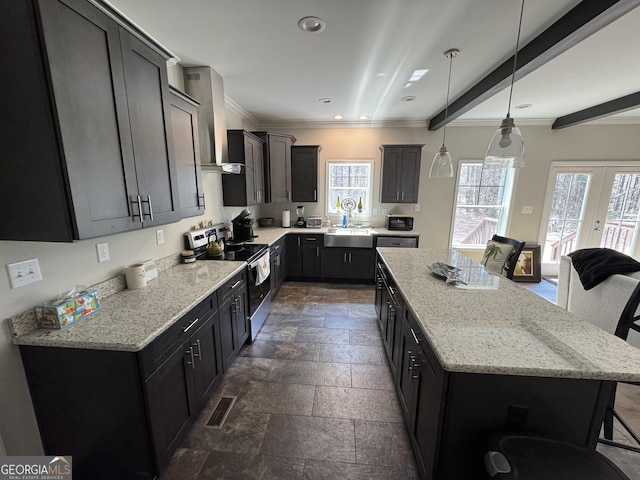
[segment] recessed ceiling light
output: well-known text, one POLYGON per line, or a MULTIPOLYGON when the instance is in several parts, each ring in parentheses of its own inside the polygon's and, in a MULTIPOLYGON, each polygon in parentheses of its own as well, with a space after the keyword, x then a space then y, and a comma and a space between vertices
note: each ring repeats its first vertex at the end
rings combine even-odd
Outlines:
POLYGON ((337 114, 338 115, 334 115, 333 118, 337 120, 340 120, 344 118, 343 115, 337 114))
POLYGON ((416 100, 416 97, 414 96, 405 96, 400 98, 402 99, 401 100, 405 102, 410 102, 416 100))
POLYGON ((317 33, 321 32, 325 29, 326 25, 323 19, 313 16, 309 16, 303 18, 298 21, 298 27, 303 31, 311 33, 317 33))
POLYGON ((326 97, 318 99, 318 102, 325 104, 329 104, 333 102, 333 100, 331 98, 326 97))
POLYGON ((521 104, 516 106, 513 108, 520 109, 524 109, 528 108, 532 106, 532 104, 521 104))
POLYGON ((369 119, 369 116, 365 115, 362 115, 358 116, 358 119, 362 120, 366 120, 369 119))

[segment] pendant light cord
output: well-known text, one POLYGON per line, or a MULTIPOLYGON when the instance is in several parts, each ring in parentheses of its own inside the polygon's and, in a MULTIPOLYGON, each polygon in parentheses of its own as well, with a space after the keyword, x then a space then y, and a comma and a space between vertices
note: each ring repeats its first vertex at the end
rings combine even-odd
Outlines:
POLYGON ((444 148, 445 144, 446 132, 446 127, 448 115, 449 100, 450 88, 451 73, 452 67, 452 58, 458 54, 451 51, 448 56, 450 61, 448 79, 448 83, 446 99, 445 118, 445 122, 443 128, 443 141, 442 145, 444 148))
POLYGON ((512 78, 510 90, 507 117, 511 116, 510 115, 510 110, 512 99, 513 86, 514 86, 517 60, 521 30, 523 15, 524 6, 525 0, 522 0, 520 16, 517 39, 514 56, 514 61, 513 65, 512 78))

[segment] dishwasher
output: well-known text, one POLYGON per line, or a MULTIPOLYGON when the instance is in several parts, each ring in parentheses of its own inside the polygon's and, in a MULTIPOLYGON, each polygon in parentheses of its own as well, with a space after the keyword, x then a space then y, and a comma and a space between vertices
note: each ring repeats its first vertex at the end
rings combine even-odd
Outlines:
POLYGON ((418 248, 418 236, 377 236, 376 247, 389 247, 412 248, 418 248))

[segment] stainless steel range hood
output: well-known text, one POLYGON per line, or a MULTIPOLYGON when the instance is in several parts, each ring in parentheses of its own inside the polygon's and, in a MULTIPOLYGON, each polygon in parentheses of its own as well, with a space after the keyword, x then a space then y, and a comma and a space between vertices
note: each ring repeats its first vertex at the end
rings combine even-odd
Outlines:
POLYGON ((198 130, 200 142, 200 153, 202 169, 206 171, 213 171, 223 173, 241 173, 243 164, 228 163, 227 135, 226 126, 226 112, 224 95, 223 78, 214 70, 206 65, 199 67, 184 67, 184 78, 185 92, 199 102, 198 113, 198 130))

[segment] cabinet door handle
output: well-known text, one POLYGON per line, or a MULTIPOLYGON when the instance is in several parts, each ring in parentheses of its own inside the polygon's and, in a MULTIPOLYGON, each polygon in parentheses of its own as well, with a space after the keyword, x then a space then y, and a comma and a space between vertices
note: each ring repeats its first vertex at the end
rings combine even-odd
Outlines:
POLYGON ((301 244, 301 237, 297 237, 298 245, 300 248, 301 244))
POLYGON ((401 194, 401 199, 403 202, 404 198, 404 191, 402 191, 401 194))
POLYGON ((414 328, 410 328, 411 332, 412 335, 417 345, 418 344, 420 343, 420 342, 416 335, 414 330, 412 329, 414 328))
POLYGON ((317 245, 316 250, 316 256, 319 257, 320 255, 319 248, 317 245))
POLYGON ((183 333, 185 333, 189 330, 198 322, 199 322, 199 317, 193 321, 186 327, 183 328, 183 333))
POLYGON ((130 202, 133 206, 137 205, 138 209, 138 213, 136 214, 132 212, 131 217, 132 215, 132 219, 136 220, 136 216, 140 221, 143 224, 142 206, 141 202, 141 198, 138 194, 135 199, 131 199, 130 202))
POLYGON ((391 286, 388 287, 391 294, 391 295, 395 297, 396 293, 393 287, 391 286))
POLYGON ((312 241, 314 242, 318 239, 315 237, 306 237, 307 242, 308 241, 312 241))
POLYGON ((235 289, 238 285, 242 283, 242 280, 239 280, 235 282, 230 288, 231 289, 235 289))
POLYGON ((397 190, 396 200, 399 201, 400 192, 398 191, 397 190))
POLYGON ((143 214, 144 216, 148 216, 152 222, 154 219, 152 205, 151 197, 148 194, 146 200, 142 200, 141 203, 147 203, 149 208, 149 213, 147 214, 143 214))
POLYGON ((409 357, 408 368, 408 372, 406 373, 410 374, 412 369, 412 360, 411 360, 413 357, 411 350, 408 350, 407 353, 409 357))
POLYGON ((194 348, 190 347, 185 351, 185 353, 190 355, 191 361, 189 362, 188 360, 186 361, 187 365, 191 365, 193 370, 195 370, 195 365, 194 358, 193 349, 194 348))
MULTIPOLYGON (((200 339, 198 339, 197 341, 196 339, 197 352, 195 352, 192 354, 196 357, 198 357, 199 361, 202 361, 201 354, 200 339)), ((193 344, 191 348, 193 349, 193 344)))
POLYGON ((352 253, 349 253, 349 263, 352 263, 352 253))
POLYGON ((345 252, 343 255, 343 263, 347 263, 347 255, 345 252))
POLYGON ((317 201, 317 190, 314 190, 314 201, 317 201))

